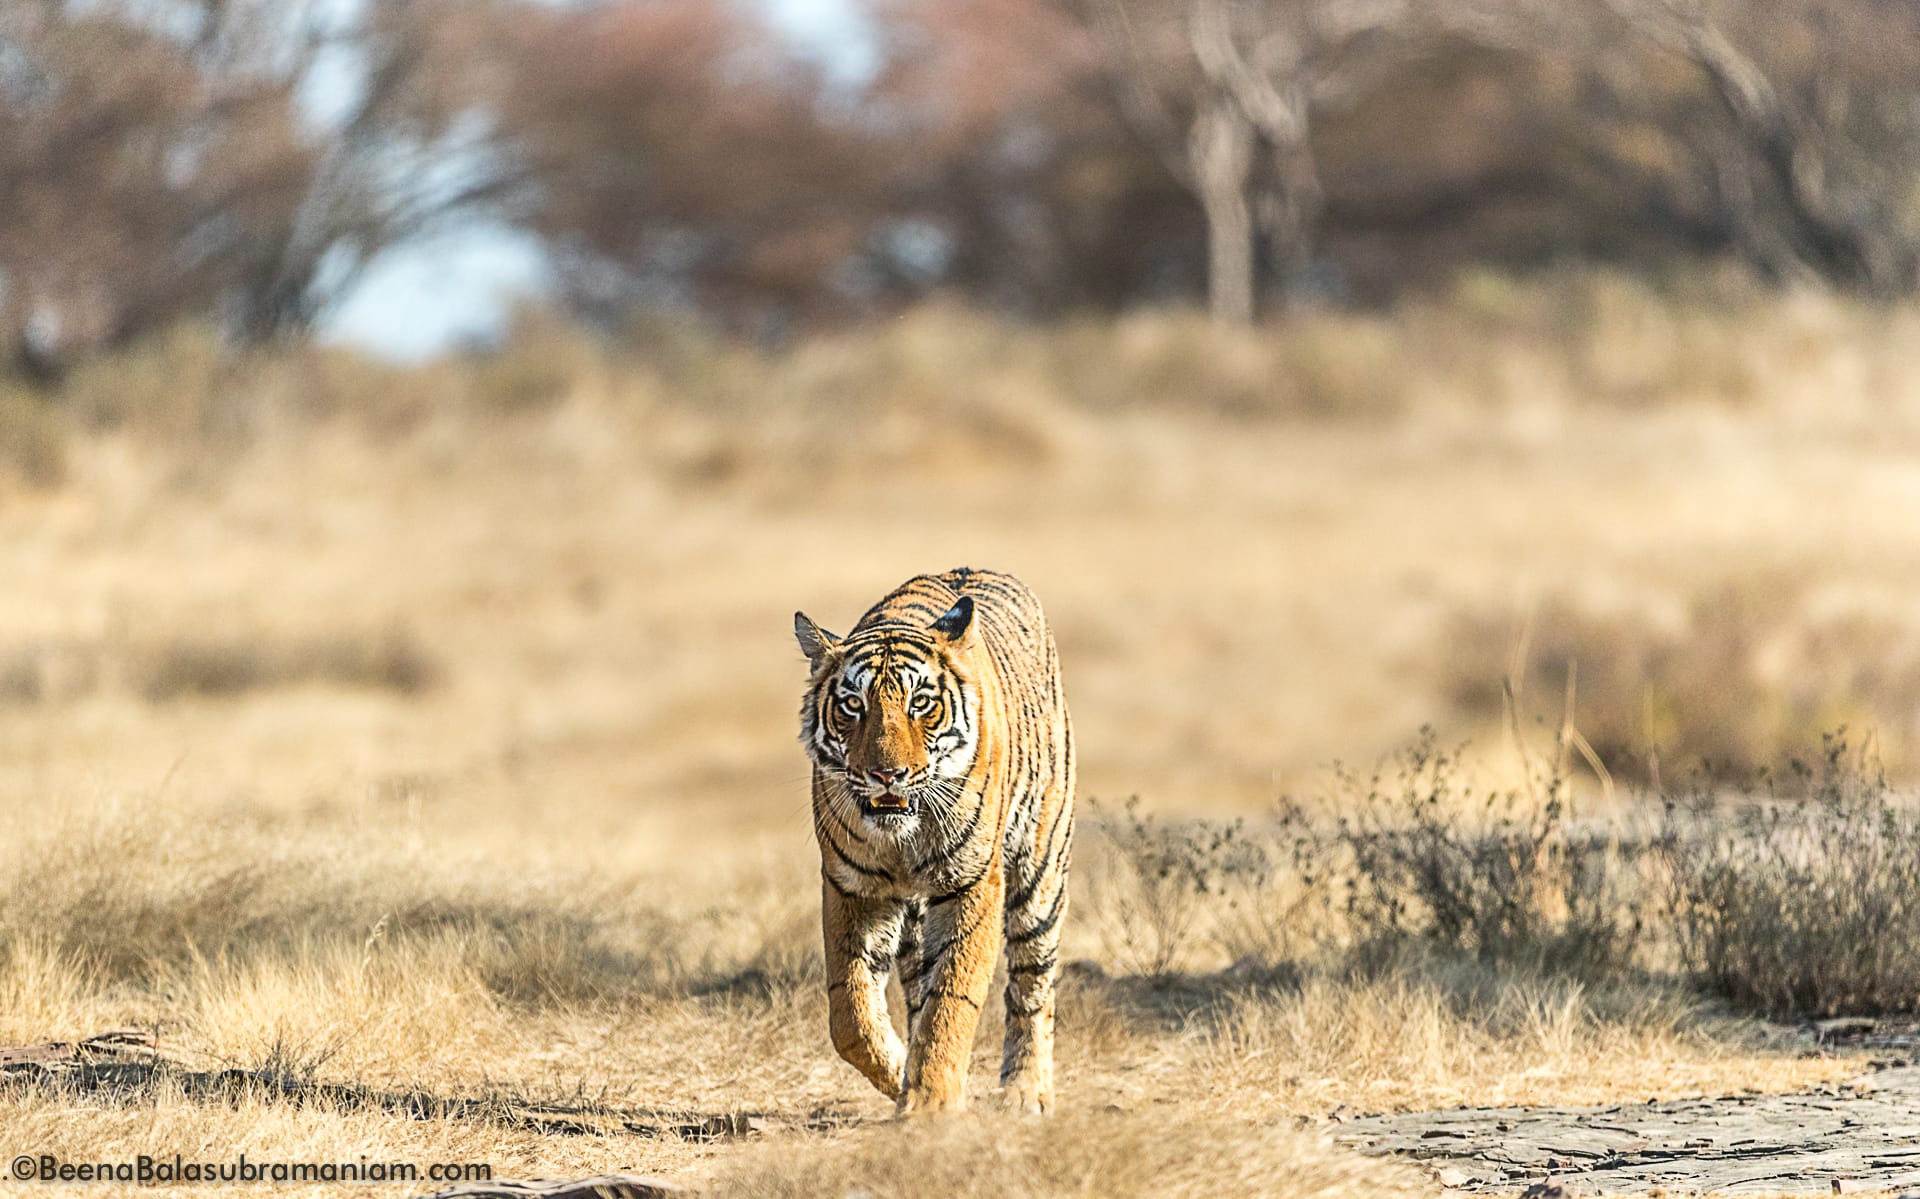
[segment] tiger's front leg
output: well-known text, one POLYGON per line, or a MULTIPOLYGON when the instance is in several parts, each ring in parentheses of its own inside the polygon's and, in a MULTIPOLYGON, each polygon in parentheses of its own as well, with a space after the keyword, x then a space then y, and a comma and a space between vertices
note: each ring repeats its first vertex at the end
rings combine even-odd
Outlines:
POLYGON ((1005 916, 1007 979, 1005 998, 1007 1021, 1000 1080, 1009 1104, 1026 1113, 1045 1113, 1053 1109, 1053 1053, 1056 979, 1061 929, 1069 898, 1064 862, 1069 829, 1056 851, 1037 867, 1034 876, 1010 896, 1005 916), (1049 870, 1057 859, 1061 868, 1049 870))
POLYGON ((976 1029, 990 986, 1002 939, 1003 876, 997 859, 985 876, 958 894, 928 903, 923 929, 924 1005, 910 1033, 905 1082, 897 1107, 901 1114, 964 1108, 965 1086, 976 1029))
POLYGON ((837 1052, 888 1097, 899 1101, 906 1053, 888 1015, 884 989, 900 937, 907 906, 901 901, 869 899, 842 893, 830 878, 823 878, 823 929, 832 1040, 837 1052))

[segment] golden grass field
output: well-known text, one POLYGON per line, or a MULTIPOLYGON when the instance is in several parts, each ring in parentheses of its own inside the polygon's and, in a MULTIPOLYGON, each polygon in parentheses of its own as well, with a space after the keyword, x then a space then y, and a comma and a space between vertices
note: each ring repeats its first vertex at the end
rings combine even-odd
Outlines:
MULTIPOLYGON (((837 631, 908 574, 967 563, 1020 573, 1048 605, 1080 740, 1082 796, 1162 813, 1261 814, 1284 793, 1315 803, 1336 760, 1369 766, 1432 722, 1490 780, 1519 770, 1500 716, 1500 680, 1519 680, 1523 728, 1562 722, 1567 659, 1580 662, 1574 721, 1612 761, 1622 804, 1652 748, 1669 777, 1700 753, 1768 765, 1839 723, 1867 732, 1896 776, 1920 768, 1919 378, 1909 367, 1920 315, 1808 296, 1670 299, 1605 278, 1551 290, 1480 280, 1429 306, 1230 335, 1177 315, 1025 331, 945 309, 764 352, 675 330, 642 330, 624 351, 535 327, 495 359, 397 369, 318 349, 229 362, 190 332, 80 374, 52 418, 0 401, 0 748, 0 1046, 140 1025, 185 1060, 367 1088, 618 1112, 768 1113, 775 1126, 746 1142, 541 1133, 500 1120, 410 1119, 350 1102, 211 1101, 164 1089, 109 1101, 29 1090, 0 1095, 0 1149, 115 1161, 141 1152, 264 1159, 484 1161, 508 1178, 638 1170, 745 1195, 1421 1193, 1424 1175, 1341 1155, 1316 1138, 1329 1111, 1793 1088, 1858 1069, 1648 975, 1602 980, 1408 954, 1359 969, 1328 953, 1237 973, 1216 939, 1181 946, 1157 983, 1126 952, 1137 907, 1089 834, 1067 946, 1061 1017, 1061 1116, 1042 1125, 982 1114, 906 1129, 829 1046, 814 941, 817 866, 794 716, 804 665, 788 630, 796 607, 837 631)), ((998 1018, 990 1012, 979 1042, 975 1094, 990 1097, 998 1018)))

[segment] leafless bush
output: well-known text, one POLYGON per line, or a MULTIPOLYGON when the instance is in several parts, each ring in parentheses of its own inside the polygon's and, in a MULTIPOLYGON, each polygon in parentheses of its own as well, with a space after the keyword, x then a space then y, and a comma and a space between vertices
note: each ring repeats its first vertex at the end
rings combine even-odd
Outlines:
POLYGON ((1786 777, 1796 796, 1736 794, 1702 773, 1692 791, 1666 799, 1663 816, 1573 819, 1565 757, 1542 766, 1530 786, 1480 791, 1460 778, 1457 755, 1440 748, 1429 730, 1392 767, 1365 778, 1342 772, 1333 794, 1312 810, 1342 814, 1334 822, 1289 805, 1268 821, 1167 820, 1142 812, 1134 800, 1116 809, 1088 805, 1086 849, 1076 883, 1106 958, 1123 970, 1151 976, 1222 967, 1318 964, 1371 970, 1421 958, 1597 982, 1647 970, 1668 972, 1743 1009, 1775 1016, 1903 1011, 1920 1008, 1920 809, 1893 793, 1871 757, 1831 734, 1814 766, 1795 761, 1786 777))
POLYGON ((57 412, 38 398, 23 391, 0 388, 0 480, 10 475, 33 488, 54 488, 65 480, 67 472, 67 426, 57 412))
POLYGON ((163 702, 185 696, 226 697, 264 688, 316 682, 413 694, 432 686, 443 673, 438 659, 407 629, 397 625, 375 636, 339 634, 279 641, 262 637, 185 636, 154 647, 137 667, 137 687, 148 701, 163 702))
POLYGON ((1920 1008, 1920 811, 1893 794, 1870 755, 1850 746, 1843 731, 1824 738, 1824 753, 1814 766, 1794 761, 1787 782, 1802 794, 1788 799, 1772 793, 1732 806, 1704 787, 1669 801, 1661 848, 1671 870, 1671 911, 1685 963, 1698 985, 1743 1007, 1777 1015, 1869 1013, 1920 1008))
POLYGON ((35 646, 16 646, 0 651, 0 704, 32 704, 40 702, 44 694, 40 657, 35 646))
POLYGON ((1920 1009, 1920 810, 1893 793, 1871 757, 1831 734, 1814 766, 1795 761, 1785 777, 1797 795, 1732 796, 1704 774, 1692 790, 1666 800, 1664 824, 1643 838, 1627 816, 1586 822, 1569 818, 1567 771, 1549 766, 1532 787, 1479 792, 1459 778, 1457 760, 1427 733, 1389 770, 1365 779, 1343 773, 1329 808, 1345 814, 1332 826, 1288 807, 1272 822, 1155 819, 1130 802, 1117 810, 1093 807, 1083 887, 1109 957, 1124 969, 1157 976, 1210 961, 1270 965, 1319 957, 1359 965, 1400 961, 1408 950, 1593 981, 1675 962, 1693 986, 1745 1009, 1778 1017, 1920 1009))
POLYGON ((1216 961, 1268 966, 1331 953, 1364 963, 1418 947, 1484 962, 1598 979, 1631 965, 1653 914, 1640 842, 1612 823, 1576 823, 1568 817, 1569 784, 1564 764, 1546 768, 1532 788, 1479 792, 1458 777, 1456 755, 1443 751, 1428 730, 1390 772, 1362 778, 1342 771, 1328 801, 1308 808, 1287 803, 1268 821, 1157 820, 1130 801, 1118 810, 1093 807, 1084 885, 1109 953, 1124 968, 1161 975, 1211 949, 1216 961), (1314 811, 1342 814, 1331 822, 1314 811))
POLYGON ((0 643, 0 707, 11 705, 23 706, 64 703, 94 692, 100 684, 104 665, 103 654, 98 643, 55 637, 34 637, 11 643, 0 643))
POLYGON ((1313 947, 1317 913, 1327 910, 1330 891, 1322 862, 1324 845, 1310 825, 1291 809, 1271 823, 1198 819, 1163 821, 1141 811, 1136 798, 1116 809, 1089 802, 1084 824, 1081 876, 1087 891, 1087 917, 1099 926, 1109 956, 1123 968, 1150 975, 1165 975, 1181 964, 1193 965, 1195 951, 1211 950, 1224 961, 1269 965, 1297 958, 1313 947))
POLYGON ((1456 756, 1439 747, 1430 729, 1403 756, 1391 777, 1343 778, 1337 844, 1350 858, 1346 910, 1353 934, 1362 945, 1382 946, 1417 940, 1492 963, 1528 963, 1594 977, 1617 971, 1631 961, 1645 924, 1644 901, 1632 850, 1604 827, 1580 828, 1569 819, 1567 774, 1559 764, 1545 769, 1532 788, 1478 792, 1458 777, 1456 756))

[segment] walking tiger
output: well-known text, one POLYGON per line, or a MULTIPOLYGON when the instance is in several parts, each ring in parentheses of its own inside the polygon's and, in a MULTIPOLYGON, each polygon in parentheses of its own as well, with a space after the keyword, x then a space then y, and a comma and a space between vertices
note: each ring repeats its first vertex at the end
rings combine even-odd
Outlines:
POLYGON ((842 638, 796 612, 795 634, 812 667, 801 715, 801 739, 812 762, 812 813, 822 858, 823 920, 831 1035, 836 1050, 906 1113, 962 1107, 973 1036, 1003 947, 1007 958, 1006 1025, 1000 1080, 1010 1104, 1041 1113, 1053 1107, 1054 992, 1072 837, 1075 769, 1069 716, 1061 688, 1057 650, 1037 598, 1012 575, 964 568, 910 579, 873 606, 842 638), (886 1011, 885 983, 897 969, 908 1009, 904 1045, 886 1011))

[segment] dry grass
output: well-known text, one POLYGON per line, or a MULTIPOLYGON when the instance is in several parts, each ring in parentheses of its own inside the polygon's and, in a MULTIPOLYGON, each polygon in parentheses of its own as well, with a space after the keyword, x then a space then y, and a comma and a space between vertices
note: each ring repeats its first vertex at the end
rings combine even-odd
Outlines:
POLYGON ((835 1199, 853 1193, 888 1199, 1022 1195, 1046 1199, 1093 1195, 1123 1197, 1248 1195, 1306 1199, 1363 1194, 1437 1194, 1437 1189, 1417 1171, 1341 1152, 1302 1130, 1198 1111, 1135 1112, 1082 1110, 1044 1123, 981 1115, 935 1125, 879 1127, 824 1145, 768 1144, 730 1163, 710 1181, 712 1193, 752 1199, 835 1199))
MULTIPOLYGON (((325 349, 229 360, 190 332, 87 371, 30 411, 39 447, 0 456, 0 1042, 144 1025, 189 1062, 476 1101, 489 1110, 562 1100, 597 1113, 759 1111, 853 1128, 770 1132, 764 1149, 625 1135, 548 1136, 504 1122, 248 1095, 229 1106, 164 1088, 95 1099, 27 1091, 0 1096, 0 1141, 86 1158, 165 1152, 490 1161, 501 1174, 582 1174, 622 1167, 728 1179, 739 1189, 902 1185, 899 1150, 1002 1190, 1124 1189, 1186 1145, 1175 1189, 1259 1189, 1279 1162, 1295 1195, 1358 1185, 1360 1167, 1291 1132, 1292 1117, 1461 1101, 1601 1100, 1805 1084, 1853 1070, 1648 977, 1658 944, 1611 973, 1438 942, 1424 923, 1371 939, 1305 877, 1267 807, 1294 791, 1317 820, 1333 759, 1371 763, 1433 719, 1483 796, 1525 773, 1497 713, 1462 682, 1508 674, 1522 629, 1536 628, 1521 707, 1560 720, 1559 596, 1594 620, 1564 642, 1581 662, 1577 722, 1598 736, 1646 706, 1637 673, 1609 673, 1608 650, 1664 645, 1676 690, 1660 752, 1731 743, 1756 762, 1825 713, 1738 724, 1809 663, 1900 779, 1920 760, 1900 647, 1920 633, 1910 549, 1920 391, 1898 348, 1918 317, 1814 297, 1689 299, 1604 279, 1526 289, 1480 279, 1446 302, 1236 335, 1175 314, 1033 331, 944 310, 768 351, 662 327, 616 349, 559 330, 530 330, 501 356, 398 370, 325 349), (1117 824, 1084 839, 1068 953, 1083 960, 1063 990, 1063 1118, 1052 1126, 875 1127, 886 1106, 832 1056, 816 981, 814 856, 792 710, 802 676, 787 628, 798 606, 837 627, 909 572, 969 562, 1018 571, 1044 596, 1060 636, 1089 797, 1143 796, 1141 818, 1177 831, 1172 868, 1117 824), (1791 579, 1752 643, 1689 632, 1752 579, 1791 579)), ((997 1015, 989 1014, 974 1082, 990 1092, 997 1015)), ((1582 819, 1605 813, 1585 776, 1572 780, 1582 819)))
MULTIPOLYGON (((17 1090, 0 1102, 0 1138, 77 1160, 119 1160, 144 1151, 267 1159, 489 1161, 500 1174, 582 1174, 622 1166, 699 1177, 710 1167, 747 1193, 866 1180, 880 1193, 908 1194, 895 1146, 924 1143, 929 1160, 911 1176, 940 1189, 952 1170, 1046 1194, 1081 1183, 1125 1193, 1160 1177, 1180 1191, 1256 1177, 1275 1194, 1317 1194, 1393 1174, 1336 1156, 1292 1128, 1341 1106, 1378 1111, 1477 1100, 1539 1102, 1803 1085, 1858 1068, 1841 1060, 1796 1057, 1797 1043, 1706 1011, 1674 988, 1624 981, 1604 985, 1414 953, 1358 968, 1338 962, 1148 977, 1073 968, 1063 992, 1065 1117, 1055 1127, 984 1120, 931 1131, 878 1128, 886 1106, 834 1058, 825 1038, 806 861, 730 861, 662 876, 629 860, 553 861, 500 849, 468 859, 377 831, 377 809, 222 820, 178 797, 156 811, 150 799, 5 830, 13 853, 0 868, 0 905, 13 917, 0 944, 0 1044, 138 1024, 192 1068, 259 1070, 295 1088, 331 1087, 309 1103, 259 1090, 221 1104, 172 1084, 92 1096, 17 1090), (540 1135, 513 1116, 528 1105, 558 1105, 605 1124, 763 1111, 775 1122, 761 1153, 664 1137, 540 1135), (411 1121, 376 1102, 392 1093, 425 1093, 446 1112, 411 1121), (843 1132, 798 1131, 823 1113, 843 1132), (1268 1168, 1284 1158, 1301 1166, 1278 1181, 1268 1168)), ((973 1086, 990 1096, 1000 1015, 988 1011, 973 1086)), ((1086 892, 1070 952, 1086 953, 1108 913, 1086 892)))
POLYGON ((139 664, 136 687, 147 700, 164 701, 183 696, 232 696, 260 688, 315 683, 335 686, 385 689, 407 694, 424 689, 438 679, 442 669, 409 630, 397 626, 375 636, 321 636, 284 643, 218 635, 174 641, 147 652, 139 664))
POLYGON ((1920 630, 1881 610, 1836 604, 1816 575, 1784 572, 1728 579, 1684 599, 1678 613, 1636 609, 1598 613, 1560 596, 1546 600, 1519 619, 1485 613, 1463 616, 1449 634, 1452 708, 1457 715, 1487 723, 1504 711, 1503 681, 1493 667, 1523 653, 1520 685, 1537 714, 1559 718, 1570 673, 1576 682, 1578 726, 1614 777, 1658 784, 1663 763, 1668 779, 1698 772, 1733 781, 1788 767, 1792 756, 1818 746, 1820 735, 1845 725, 1883 732, 1908 752, 1920 707, 1920 630))
POLYGON ((9 478, 34 489, 51 489, 66 480, 68 425, 45 401, 0 382, 0 479, 9 478))

